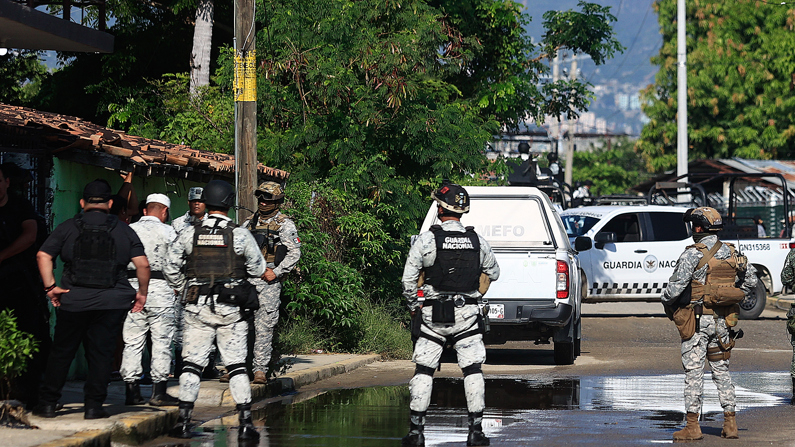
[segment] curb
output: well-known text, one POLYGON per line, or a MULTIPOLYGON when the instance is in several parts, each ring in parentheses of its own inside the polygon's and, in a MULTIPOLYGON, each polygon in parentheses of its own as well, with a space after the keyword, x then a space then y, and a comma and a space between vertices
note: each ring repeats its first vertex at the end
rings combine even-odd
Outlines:
MULTIPOLYGON (((167 410, 142 414, 134 414, 119 420, 108 429, 81 431, 67 437, 41 444, 39 447, 107 447, 115 444, 138 445, 162 435, 176 423, 179 410, 175 406, 167 410)), ((337 362, 332 364, 310 368, 282 376, 270 381, 266 384, 252 384, 252 401, 294 391, 301 386, 348 372, 365 365, 380 360, 382 356, 373 354, 337 362)), ((210 405, 231 406, 235 404, 228 389, 222 392, 217 404, 210 405)))
POLYGON ((766 300, 767 300, 767 305, 776 308, 776 309, 788 311, 793 303, 795 303, 795 295, 778 295, 776 296, 768 296, 766 300))

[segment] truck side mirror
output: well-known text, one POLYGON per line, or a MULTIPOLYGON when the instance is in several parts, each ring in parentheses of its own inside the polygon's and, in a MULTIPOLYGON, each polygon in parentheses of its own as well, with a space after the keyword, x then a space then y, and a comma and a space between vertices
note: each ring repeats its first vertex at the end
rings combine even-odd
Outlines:
POLYGON ((574 242, 575 250, 579 252, 584 251, 590 250, 592 247, 592 242, 590 238, 586 236, 578 236, 574 242))
POLYGON ((617 240, 617 235, 613 232, 601 232, 595 235, 595 247, 598 249, 602 249, 606 243, 615 243, 617 240))

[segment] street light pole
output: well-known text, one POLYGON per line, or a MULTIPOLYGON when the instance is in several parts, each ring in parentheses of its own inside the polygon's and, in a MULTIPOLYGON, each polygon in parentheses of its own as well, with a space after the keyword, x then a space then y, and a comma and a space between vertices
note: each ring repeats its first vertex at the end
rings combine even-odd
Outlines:
POLYGON ((677 5, 677 113, 677 125, 678 129, 677 138, 677 176, 681 176, 688 173, 688 146, 687 123, 687 83, 686 60, 686 23, 685 0, 678 0, 677 5))

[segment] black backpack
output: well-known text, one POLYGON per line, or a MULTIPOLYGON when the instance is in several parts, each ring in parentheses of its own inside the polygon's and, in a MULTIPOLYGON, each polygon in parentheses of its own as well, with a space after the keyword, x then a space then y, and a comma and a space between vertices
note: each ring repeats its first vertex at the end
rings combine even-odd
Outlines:
POLYGON ((73 258, 68 268, 72 285, 93 288, 113 288, 120 276, 120 270, 116 262, 116 251, 115 242, 111 234, 119 220, 114 216, 110 215, 102 225, 95 225, 87 224, 83 219, 81 214, 74 218, 79 230, 79 234, 73 246, 73 258))

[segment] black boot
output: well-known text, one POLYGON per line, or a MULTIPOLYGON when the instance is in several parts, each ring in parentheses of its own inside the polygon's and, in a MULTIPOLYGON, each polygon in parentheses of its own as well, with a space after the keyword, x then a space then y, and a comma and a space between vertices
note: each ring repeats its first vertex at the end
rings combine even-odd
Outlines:
POLYGON ((795 377, 792 377, 792 378, 793 396, 790 403, 791 405, 795 405, 795 377))
POLYGON ((468 413, 469 431, 467 442, 467 446, 489 446, 491 441, 485 435, 482 430, 482 420, 483 412, 468 413))
POLYGON ((135 381, 133 382, 125 382, 125 405, 139 405, 145 402, 141 394, 139 381, 135 381))
POLYGON ((421 412, 412 410, 410 417, 410 431, 406 436, 402 438, 402 446, 425 446, 424 432, 425 418, 426 412, 421 412))
POLYGON ((148 403, 153 406, 177 406, 179 403, 179 399, 171 396, 167 394, 167 389, 168 385, 167 381, 164 381, 153 384, 152 395, 148 403))
POLYGON ((179 414, 177 424, 168 432, 168 436, 180 438, 191 438, 191 419, 194 406, 194 402, 179 401, 179 414))
POLYGON ((239 426, 238 441, 259 441, 260 435, 255 428, 252 421, 251 404, 237 404, 236 408, 239 413, 239 426))

